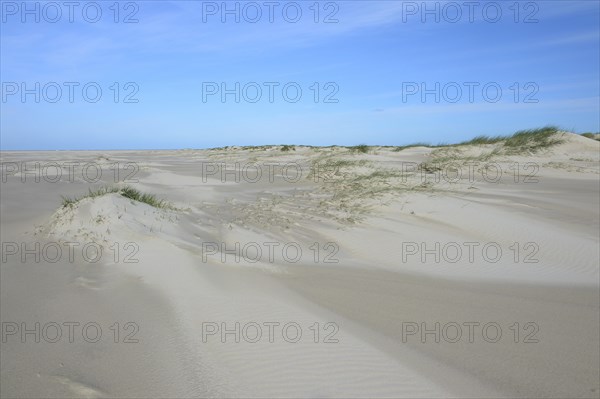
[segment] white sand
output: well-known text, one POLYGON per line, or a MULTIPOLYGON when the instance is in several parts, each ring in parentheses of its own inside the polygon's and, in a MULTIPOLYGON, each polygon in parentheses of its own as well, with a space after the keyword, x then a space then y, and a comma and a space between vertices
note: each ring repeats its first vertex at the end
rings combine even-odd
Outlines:
MULTIPOLYGON (((59 182, 48 182, 58 170, 48 167, 39 184, 20 170, 10 172, 1 186, 2 243, 98 243, 104 251, 99 263, 89 263, 77 249, 72 263, 65 254, 55 263, 7 254, 1 265, 0 316, 4 331, 15 323, 32 329, 35 323, 94 322, 102 327, 102 340, 91 344, 77 335, 72 343, 64 336, 55 344, 33 336, 7 335, 1 345, 1 397, 580 397, 599 397, 599 310, 600 142, 564 133, 564 143, 539 153, 482 157, 493 149, 493 145, 437 150, 417 146, 396 153, 392 148, 374 148, 368 154, 350 153, 346 148, 301 148, 283 153, 279 148, 163 151, 59 152, 2 152, 3 167, 20 163, 80 162, 102 166, 102 180, 90 185, 76 166, 72 180, 64 168, 59 182), (139 166, 133 187, 172 202, 178 210, 159 209, 112 194, 85 199, 70 208, 61 208, 60 196, 81 196, 90 188, 114 183, 114 162, 121 164, 121 178, 133 170, 122 169, 129 161, 139 166), (426 182, 420 173, 399 173, 413 164, 452 158, 464 173, 459 181, 426 182), (212 242, 232 250, 237 241, 253 257, 258 246, 263 254, 257 262, 213 252, 212 242), (236 322, 249 328, 236 344, 234 335, 203 335, 208 325, 234 327, 236 322), (223 163, 249 171, 237 183, 231 173, 223 183, 213 165, 223 163), (302 179, 293 183, 294 169, 283 175, 278 167, 271 182, 269 163, 302 166, 302 179), (406 335, 409 328, 423 324, 430 329, 440 322, 440 343, 435 343, 435 335, 406 335), (483 164, 499 166, 505 173, 497 183, 486 181, 479 170, 483 164), (297 343, 286 342, 280 331, 283 325, 293 322, 303 329, 297 343), (497 343, 486 342, 481 331, 485 323, 496 323, 503 331, 497 343), (302 257, 294 264, 280 250, 291 241, 302 249, 302 257), (123 343, 126 322, 137 324, 136 343, 123 343), (314 180, 315 162, 326 166, 319 172, 329 180, 314 180), (262 327, 263 337, 251 344, 255 323, 262 327), (438 242, 441 250, 422 259, 420 248, 435 249, 438 242), (279 323, 271 343, 267 335, 269 322, 279 323), (471 182, 465 162, 477 158, 471 182), (113 323, 120 323, 119 343, 113 343, 113 323), (467 322, 479 323, 469 343, 467 322), (461 325, 463 336, 453 343, 454 325, 461 325), (264 176, 252 182, 255 166, 260 165, 264 176), (123 262, 135 247, 137 263, 123 262), (267 243, 279 243, 270 261, 267 243), (522 182, 532 172, 538 182, 522 182), (338 342, 324 343, 329 332, 338 342), (315 263, 314 244, 321 248, 315 263), (495 263, 495 247, 503 251, 495 263), (319 322, 317 344, 313 328, 319 322), (464 252, 455 261, 457 246, 464 252), (519 163, 517 183, 513 167, 519 163)), ((494 339, 493 327, 485 338, 494 339)))

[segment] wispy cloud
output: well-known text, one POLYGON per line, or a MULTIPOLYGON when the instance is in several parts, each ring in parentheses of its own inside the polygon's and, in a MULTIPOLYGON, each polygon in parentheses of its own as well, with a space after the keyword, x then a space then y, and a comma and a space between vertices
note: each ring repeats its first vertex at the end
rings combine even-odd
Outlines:
POLYGON ((600 31, 590 31, 588 32, 576 33, 569 36, 563 37, 558 37, 552 38, 548 40, 544 40, 537 43, 538 45, 547 46, 551 46, 572 44, 590 42, 597 42, 600 46, 600 31))

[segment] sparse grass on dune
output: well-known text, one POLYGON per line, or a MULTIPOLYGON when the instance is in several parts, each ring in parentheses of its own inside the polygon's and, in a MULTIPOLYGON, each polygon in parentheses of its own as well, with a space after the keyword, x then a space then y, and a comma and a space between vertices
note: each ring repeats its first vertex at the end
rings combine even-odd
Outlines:
POLYGON ((310 171, 307 176, 307 180, 322 179, 326 177, 343 176, 345 172, 344 169, 364 166, 369 165, 369 161, 364 159, 360 160, 336 159, 332 156, 326 156, 313 160, 311 164, 310 171))
POLYGON ((395 152, 399 152, 405 149, 416 147, 426 147, 431 148, 436 146, 426 143, 417 142, 412 144, 401 146, 397 146, 391 151, 395 152))
POLYGON ((348 147, 349 150, 354 153, 368 153, 370 147, 365 144, 361 144, 359 145, 348 147))
POLYGON ((585 132, 587 133, 582 133, 581 136, 588 138, 593 140, 600 141, 600 133, 599 133, 585 132))
POLYGON ((514 152, 535 151, 553 146, 562 143, 562 139, 555 137, 559 130, 556 126, 547 126, 545 127, 536 129, 522 130, 517 132, 505 140, 504 146, 514 151, 509 152, 514 152))
MULTIPOLYGON (((245 147, 235 147, 235 150, 259 150, 272 149, 276 152, 270 155, 280 156, 285 152, 311 148, 311 152, 306 153, 310 167, 307 179, 317 182, 319 187, 313 194, 306 196, 307 201, 319 201, 309 207, 315 214, 328 216, 342 223, 356 223, 374 210, 378 205, 388 203, 399 195, 412 192, 430 192, 449 189, 446 184, 437 185, 434 180, 423 180, 423 173, 435 173, 447 167, 459 168, 467 162, 478 168, 485 168, 485 163, 500 157, 522 154, 531 154, 565 141, 560 134, 561 130, 553 126, 548 126, 540 128, 518 131, 512 135, 500 136, 483 135, 455 144, 440 143, 436 145, 421 142, 400 146, 371 146, 364 144, 353 146, 328 146, 288 145, 245 147), (359 155, 366 154, 374 154, 380 150, 394 152, 399 152, 410 147, 425 147, 431 149, 425 155, 425 161, 420 163, 414 170, 406 171, 399 169, 394 165, 382 168, 374 161, 359 155)), ((249 155, 257 155, 256 151, 249 155)))
POLYGON ((501 150, 497 147, 490 151, 482 153, 478 155, 466 155, 455 147, 444 147, 446 148, 441 148, 431 153, 431 158, 429 161, 421 163, 419 168, 428 173, 433 173, 442 170, 447 166, 454 163, 464 164, 466 162, 471 162, 475 164, 479 162, 486 162, 490 160, 494 157, 501 154, 501 150))
POLYGON ((431 153, 428 161, 420 164, 420 169, 428 173, 433 173, 443 169, 450 164, 457 162, 486 162, 500 155, 505 155, 532 154, 546 148, 562 143, 564 140, 557 136, 560 130, 556 127, 552 126, 547 126, 542 128, 525 130, 519 131, 509 136, 478 136, 468 141, 462 142, 456 145, 444 146, 436 150, 431 153), (494 145, 489 149, 477 155, 470 155, 462 149, 468 145, 494 145))
POLYGON ((166 201, 158 198, 152 194, 143 193, 129 186, 126 186, 120 191, 121 195, 132 200, 144 203, 157 208, 166 209, 175 209, 172 205, 166 201))
POLYGON ((506 140, 507 136, 494 136, 480 135, 470 140, 458 143, 458 145, 474 145, 493 144, 506 140))
POLYGON ((71 206, 85 198, 94 198, 108 194, 113 193, 119 192, 121 190, 117 187, 102 187, 96 190, 89 189, 87 194, 80 197, 76 197, 70 198, 72 197, 61 196, 62 200, 62 206, 64 207, 71 206))
MULTIPOLYGON (((529 152, 530 153, 562 143, 564 141, 555 135, 561 130, 554 126, 547 126, 541 128, 524 130, 518 131, 512 135, 506 136, 491 136, 483 135, 477 136, 472 139, 455 144, 439 144, 435 146, 424 143, 416 143, 397 147, 392 151, 398 152, 408 148, 420 146, 431 148, 448 148, 471 145, 486 145, 495 144, 500 145, 490 154, 495 155, 503 152, 507 154, 516 154, 529 152)), ((594 134, 590 134, 585 137, 594 138, 594 134)))
MULTIPOLYGON (((512 153, 516 151, 534 151, 552 146, 563 142, 562 140, 553 136, 562 131, 558 127, 549 125, 544 127, 517 131, 517 132, 511 135, 498 135, 494 136, 484 135, 480 135, 468 140, 454 144, 440 143, 436 145, 422 142, 418 142, 399 146, 387 146, 383 145, 378 147, 385 148, 392 148, 392 151, 399 152, 405 149, 415 147, 439 148, 456 146, 475 145, 501 144, 512 153)), ((292 151, 296 150, 297 145, 274 145, 245 146, 233 147, 229 146, 212 148, 209 150, 229 150, 233 148, 255 151, 279 148, 282 152, 292 151)), ((298 147, 302 147, 311 148, 315 150, 337 148, 345 148, 352 153, 368 153, 373 148, 365 143, 353 146, 338 146, 334 145, 326 146, 298 145, 298 147)), ((597 133, 588 132, 580 135, 588 138, 598 140, 597 133)))
MULTIPOLYGON (((324 179, 321 189, 331 195, 330 199, 323 202, 323 207, 331 210, 336 209, 346 216, 347 220, 360 220, 361 216, 369 212, 369 200, 383 201, 386 194, 433 189, 417 175, 422 172, 434 173, 454 164, 458 167, 468 161, 475 165, 489 161, 497 156, 527 153, 531 154, 564 141, 557 133, 561 131, 553 125, 541 128, 519 131, 509 136, 479 136, 468 141, 453 145, 441 144, 435 146, 419 143, 395 148, 391 151, 397 152, 409 147, 422 146, 435 149, 429 155, 428 160, 419 164, 419 171, 415 171, 413 176, 394 169, 374 169, 372 163, 364 159, 359 161, 337 158, 338 154, 332 154, 313 161, 311 173, 320 173, 324 179), (489 145, 475 152, 467 146, 489 145)), ((364 145, 349 148, 351 153, 368 152, 369 147, 364 145)))
MULTIPOLYGON (((560 139, 553 136, 561 130, 554 126, 547 126, 545 127, 518 131, 512 135, 504 136, 499 135, 495 136, 481 135, 477 136, 472 139, 454 144, 444 144, 432 145, 425 143, 415 143, 396 147, 393 151, 397 152, 407 148, 422 146, 430 148, 438 148, 458 146, 473 145, 502 144, 508 152, 512 153, 524 151, 534 151, 552 146, 564 142, 560 139)), ((594 138, 593 134, 589 133, 586 137, 594 138)))
POLYGON ((484 135, 478 136, 468 141, 459 143, 458 145, 474 145, 497 144, 502 144, 502 148, 508 153, 512 154, 526 152, 533 152, 559 144, 564 141, 554 136, 561 130, 554 126, 546 126, 541 128, 522 130, 518 131, 512 135, 508 136, 488 136, 484 135))
POLYGON ((126 186, 124 187, 102 187, 96 190, 89 189, 87 194, 80 197, 68 197, 62 196, 62 206, 67 207, 72 206, 79 201, 86 198, 96 198, 107 194, 118 193, 124 197, 142 203, 161 209, 177 210, 170 202, 158 198, 152 194, 142 193, 138 190, 130 186, 126 186))

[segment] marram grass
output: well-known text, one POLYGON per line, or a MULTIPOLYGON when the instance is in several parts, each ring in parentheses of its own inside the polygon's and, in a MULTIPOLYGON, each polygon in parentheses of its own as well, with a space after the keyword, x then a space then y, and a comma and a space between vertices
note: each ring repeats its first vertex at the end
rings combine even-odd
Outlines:
POLYGON ((142 193, 138 190, 130 186, 120 187, 112 187, 102 187, 96 190, 89 189, 87 194, 79 197, 68 197, 62 196, 62 206, 65 207, 72 206, 79 201, 86 198, 94 198, 108 194, 114 193, 118 193, 124 197, 135 201, 147 204, 160 209, 169 209, 173 210, 176 209, 172 204, 167 201, 158 198, 152 194, 142 193))

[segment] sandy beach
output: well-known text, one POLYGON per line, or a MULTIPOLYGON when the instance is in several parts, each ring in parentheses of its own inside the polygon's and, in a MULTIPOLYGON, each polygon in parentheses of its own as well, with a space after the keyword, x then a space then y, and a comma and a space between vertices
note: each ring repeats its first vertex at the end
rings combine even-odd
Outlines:
POLYGON ((599 397, 600 321, 600 141, 560 131, 557 144, 537 150, 511 151, 501 143, 436 147, 234 147, 200 150, 2 152, 0 316, 2 324, 0 397, 71 397, 237 397, 528 398, 599 397), (155 196, 136 198, 138 192, 155 196))

